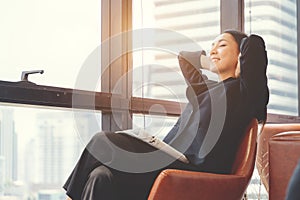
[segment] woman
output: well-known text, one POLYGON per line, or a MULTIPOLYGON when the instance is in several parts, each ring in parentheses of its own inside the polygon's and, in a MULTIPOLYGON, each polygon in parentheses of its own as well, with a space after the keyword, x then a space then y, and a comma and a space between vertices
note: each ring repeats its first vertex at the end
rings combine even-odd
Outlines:
POLYGON ((256 118, 261 122, 266 121, 266 107, 269 96, 266 73, 267 61, 267 56, 263 39, 256 35, 248 36, 238 31, 232 30, 227 30, 217 37, 213 42, 210 53, 211 65, 202 65, 204 51, 194 52, 181 52, 178 58, 181 70, 188 83, 187 96, 189 102, 177 122, 164 139, 164 141, 184 154, 188 162, 182 162, 133 137, 124 134, 108 133, 99 133, 95 135, 87 146, 75 168, 64 186, 68 196, 74 200, 81 199, 146 199, 156 177, 163 169, 170 168, 221 173, 230 173, 238 145, 246 127, 252 118, 256 118), (212 81, 202 74, 201 67, 218 74, 220 82, 212 81), (121 154, 119 149, 130 152, 139 153, 140 157, 135 154, 121 154), (150 154, 153 152, 161 152, 158 154, 150 154), (131 170, 121 170, 134 168, 131 170), (131 166, 127 168, 123 166, 131 166))

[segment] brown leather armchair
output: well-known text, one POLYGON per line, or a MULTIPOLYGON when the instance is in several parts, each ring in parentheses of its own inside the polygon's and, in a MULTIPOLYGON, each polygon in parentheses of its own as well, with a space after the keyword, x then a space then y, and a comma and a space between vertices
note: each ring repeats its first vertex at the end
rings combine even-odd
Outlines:
POLYGON ((269 191, 269 165, 270 167, 269 158, 269 141, 271 137, 277 134, 282 132, 293 131, 300 131, 300 124, 298 123, 283 123, 279 124, 265 124, 265 125, 262 131, 258 136, 257 156, 256 159, 256 166, 262 182, 268 193, 269 191))
POLYGON ((242 141, 237 153, 234 165, 232 170, 232 174, 220 174, 190 171, 170 169, 162 171, 155 181, 148 198, 150 200, 180 200, 184 199, 193 200, 206 199, 213 200, 227 199, 234 200, 241 200, 250 181, 254 168, 256 152, 257 126, 257 120, 253 119, 247 128, 245 136, 242 141))
POLYGON ((269 200, 281 200, 285 199, 286 195, 287 187, 292 174, 300 158, 300 131, 288 131, 290 132, 285 132, 277 134, 270 138, 269 143, 269 200))

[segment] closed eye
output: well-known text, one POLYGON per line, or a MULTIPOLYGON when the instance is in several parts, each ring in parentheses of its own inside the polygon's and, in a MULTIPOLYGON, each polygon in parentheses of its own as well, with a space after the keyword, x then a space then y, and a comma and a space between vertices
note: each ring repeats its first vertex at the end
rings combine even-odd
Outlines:
POLYGON ((218 41, 218 43, 219 47, 223 47, 227 46, 227 41, 224 39, 222 39, 218 41))

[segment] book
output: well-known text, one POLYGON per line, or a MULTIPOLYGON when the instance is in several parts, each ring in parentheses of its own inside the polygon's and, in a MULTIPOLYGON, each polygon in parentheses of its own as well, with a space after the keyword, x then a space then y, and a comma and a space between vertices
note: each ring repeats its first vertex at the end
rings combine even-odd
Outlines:
POLYGON ((163 151, 173 157, 185 163, 189 163, 189 161, 184 154, 174 148, 160 139, 155 136, 152 135, 142 129, 127 129, 129 130, 116 131, 116 133, 124 133, 131 136, 136 138, 144 142, 153 146, 158 149, 163 151))

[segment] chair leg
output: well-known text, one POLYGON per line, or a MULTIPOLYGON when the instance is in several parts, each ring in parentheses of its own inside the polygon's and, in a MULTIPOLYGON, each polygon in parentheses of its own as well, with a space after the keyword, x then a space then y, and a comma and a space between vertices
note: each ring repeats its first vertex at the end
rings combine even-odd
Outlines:
POLYGON ((247 193, 244 193, 242 200, 248 200, 247 193))

